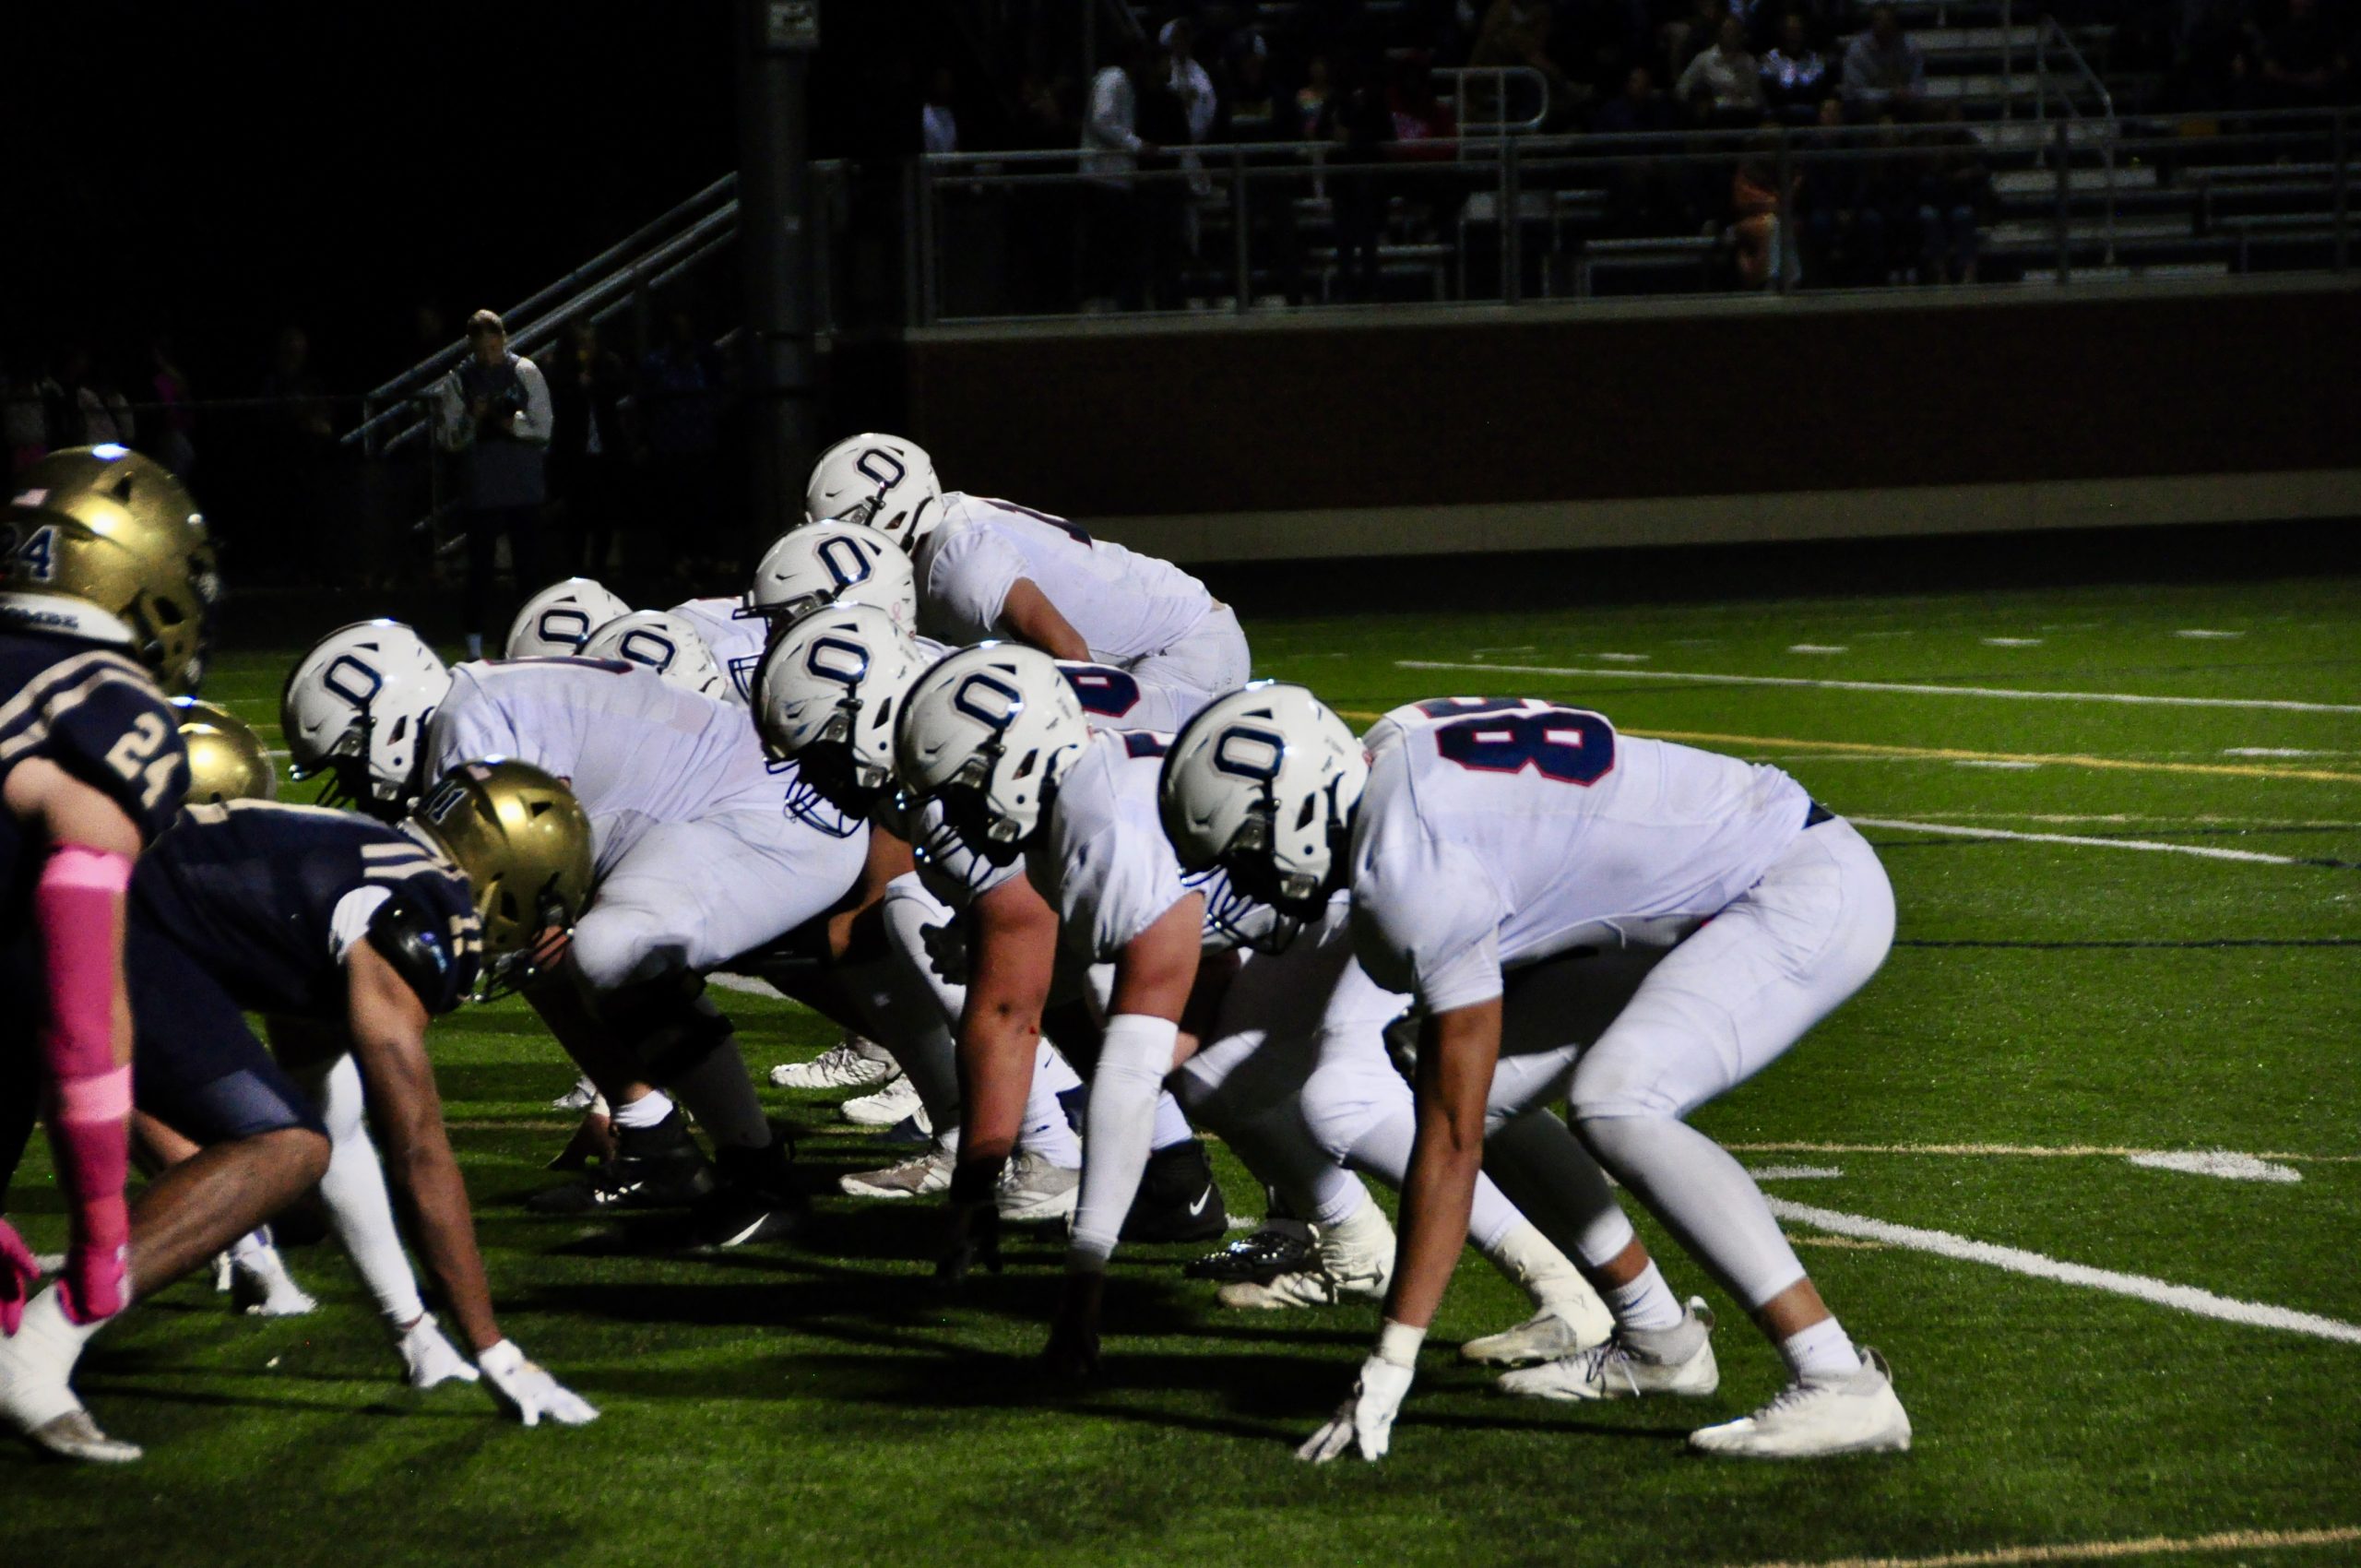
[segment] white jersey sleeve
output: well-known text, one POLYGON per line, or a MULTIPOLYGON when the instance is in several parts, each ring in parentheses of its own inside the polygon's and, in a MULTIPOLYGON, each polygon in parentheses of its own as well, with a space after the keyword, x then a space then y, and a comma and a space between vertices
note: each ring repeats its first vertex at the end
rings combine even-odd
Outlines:
POLYGON ((1410 994, 1431 1012, 1443 1012, 1489 1001, 1503 991, 1498 933, 1507 908, 1477 858, 1430 835, 1414 810, 1403 809, 1408 770, 1399 750, 1378 754, 1362 798, 1352 849, 1352 924, 1356 956, 1370 978, 1385 990, 1410 994))
POLYGON ((1110 961, 1192 892, 1158 822, 1155 795, 1161 747, 1133 747, 1132 737, 1102 732, 1065 772, 1044 834, 1026 855, 1028 874, 1059 916, 1062 943, 1070 955, 1086 963, 1110 961))
POLYGON ((1169 563, 1093 537, 1079 525, 1009 503, 949 492, 943 498, 943 518, 916 552, 922 631, 960 646, 1007 634, 1003 619, 1007 594, 1020 577, 1032 582, 1084 638, 1095 661, 1121 665, 1169 649, 1187 636, 1213 610, 1214 600, 1201 582, 1169 563))

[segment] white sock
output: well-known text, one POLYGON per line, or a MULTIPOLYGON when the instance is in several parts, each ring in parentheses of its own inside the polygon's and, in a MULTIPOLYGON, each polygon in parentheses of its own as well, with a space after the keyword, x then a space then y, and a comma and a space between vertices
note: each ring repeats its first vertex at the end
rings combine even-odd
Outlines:
POLYGON ((1197 1134, 1175 1098, 1168 1092, 1159 1095, 1156 1103, 1150 1149, 1159 1150, 1190 1141, 1197 1134))
POLYGON ((1832 1316, 1799 1331, 1778 1343, 1778 1349, 1798 1382, 1823 1382, 1845 1378, 1861 1368, 1861 1357, 1837 1319, 1832 1316))
POLYGON ((1628 1284, 1605 1289, 1601 1294, 1619 1327, 1643 1331, 1666 1329, 1679 1325, 1685 1318, 1685 1309, 1662 1276, 1652 1258, 1640 1276, 1628 1284))
POLYGON ((1569 1259, 1536 1229, 1520 1216, 1505 1232, 1490 1244, 1479 1244, 1479 1250, 1512 1282, 1525 1290, 1538 1309, 1589 1301, 1594 1293, 1569 1259))
POLYGON ((612 1107, 612 1121, 618 1128, 638 1130, 652 1128, 661 1123, 674 1110, 673 1101, 662 1090, 651 1090, 641 1099, 612 1107))
POLYGON ((762 1149, 771 1142, 771 1129, 733 1036, 720 1042, 689 1067, 673 1074, 670 1087, 718 1146, 762 1149))
POLYGON ((81 1350, 92 1335, 113 1318, 89 1325, 77 1325, 65 1315, 58 1287, 53 1284, 29 1301, 16 1336, 0 1342, 0 1373, 7 1374, 8 1419, 25 1431, 34 1431, 81 1408, 69 1384, 81 1350))
POLYGON ((264 1226, 239 1239, 229 1250, 229 1255, 233 1264, 253 1267, 260 1266, 256 1261, 261 1255, 276 1252, 268 1226, 264 1226))
POLYGON ((1079 1169, 1083 1163, 1081 1142, 1067 1117, 1055 1086, 1062 1076, 1079 1081, 1067 1066, 1062 1075, 1056 1069, 1064 1066, 1063 1061, 1045 1040, 1039 1046, 1017 1141, 1018 1148, 1040 1156, 1053 1165, 1067 1170, 1079 1169))
POLYGON ((377 1152, 365 1126, 363 1087, 357 1065, 349 1054, 337 1060, 314 1090, 331 1141, 331 1159, 318 1187, 333 1230, 386 1317, 398 1328, 415 1321, 425 1310, 401 1240, 377 1152))

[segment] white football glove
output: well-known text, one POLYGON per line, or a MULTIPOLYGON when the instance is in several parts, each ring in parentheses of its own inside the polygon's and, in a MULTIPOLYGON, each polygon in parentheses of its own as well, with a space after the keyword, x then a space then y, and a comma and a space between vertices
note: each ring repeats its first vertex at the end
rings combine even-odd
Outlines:
POLYGON ((397 1338, 397 1348, 405 1367, 406 1383, 414 1389, 429 1389, 447 1381, 457 1380, 477 1383, 480 1372, 460 1355, 442 1333, 433 1314, 423 1314, 397 1338))
POLYGON ((1295 1451, 1298 1459, 1324 1464, 1354 1449, 1367 1461, 1381 1460, 1388 1451, 1391 1429, 1415 1378, 1415 1367, 1403 1367, 1373 1355, 1365 1361, 1351 1396, 1340 1405, 1333 1418, 1295 1451))
POLYGON ((492 1384, 497 1398, 514 1411, 525 1426, 536 1426, 544 1413, 561 1424, 582 1425, 597 1419, 599 1411, 558 1383, 546 1370, 528 1360, 513 1342, 504 1339, 479 1354, 477 1365, 492 1384))
POLYGON ((948 985, 966 986, 970 980, 969 961, 962 922, 955 918, 940 924, 924 925, 920 929, 921 940, 929 957, 931 968, 948 985))

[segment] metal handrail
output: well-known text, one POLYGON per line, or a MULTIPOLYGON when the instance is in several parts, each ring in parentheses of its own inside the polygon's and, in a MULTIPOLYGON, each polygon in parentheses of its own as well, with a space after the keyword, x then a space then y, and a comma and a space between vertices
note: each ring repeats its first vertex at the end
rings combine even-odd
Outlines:
MULTIPOLYGON (((619 242, 501 314, 504 319, 521 321, 586 280, 607 277, 662 234, 671 232, 699 209, 723 198, 734 214, 736 172, 721 176, 619 242)), ((367 402, 385 407, 341 438, 343 445, 365 444, 379 425, 397 416, 404 395, 433 383, 463 360, 468 347, 464 336, 367 393, 367 402)))
POLYGON ((1437 67, 1430 71, 1430 77, 1450 81, 1456 126, 1464 133, 1470 124, 1467 91, 1470 79, 1488 78, 1493 83, 1499 117, 1483 123, 1488 134, 1537 132, 1546 121, 1550 99, 1548 78, 1535 67, 1521 65, 1437 67), (1513 122, 1505 118, 1509 97, 1508 86, 1511 79, 1529 80, 1537 90, 1539 107, 1529 117, 1513 122))

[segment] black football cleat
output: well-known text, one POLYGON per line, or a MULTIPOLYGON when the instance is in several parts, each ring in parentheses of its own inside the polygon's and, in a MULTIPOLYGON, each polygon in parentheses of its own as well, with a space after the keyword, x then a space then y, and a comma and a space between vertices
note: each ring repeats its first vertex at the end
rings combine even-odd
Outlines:
POLYGON ((1185 1265, 1182 1271, 1187 1277, 1209 1280, 1218 1284, 1245 1283, 1266 1285, 1284 1274, 1316 1270, 1317 1252, 1311 1241, 1290 1231, 1266 1229, 1238 1239, 1185 1265))
POLYGON ((691 1246, 706 1249, 728 1249, 789 1238, 799 1229, 809 1208, 808 1200, 794 1189, 790 1173, 790 1151, 778 1141, 759 1149, 723 1147, 717 1150, 715 1169, 719 1180, 714 1191, 697 1204, 691 1218, 691 1246))
POLYGON ((714 1170, 690 1135, 685 1120, 677 1108, 653 1129, 617 1128, 617 1154, 581 1180, 535 1194, 525 1205, 529 1211, 543 1214, 568 1215, 694 1206, 716 1190, 714 1170))
POLYGON ((1194 1138, 1152 1152, 1132 1208, 1121 1231, 1121 1241, 1141 1243, 1200 1241, 1216 1239, 1227 1232, 1228 1212, 1202 1142, 1194 1138))

